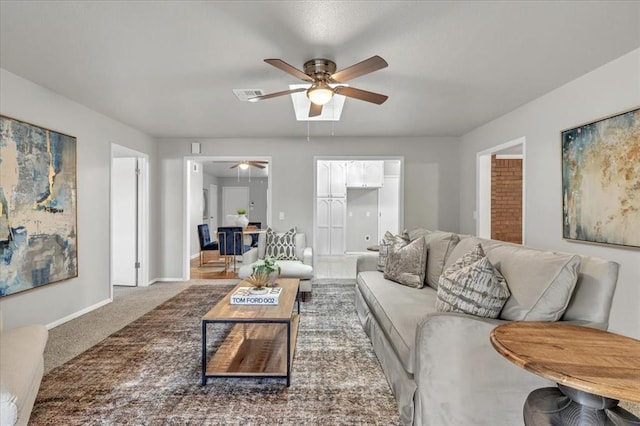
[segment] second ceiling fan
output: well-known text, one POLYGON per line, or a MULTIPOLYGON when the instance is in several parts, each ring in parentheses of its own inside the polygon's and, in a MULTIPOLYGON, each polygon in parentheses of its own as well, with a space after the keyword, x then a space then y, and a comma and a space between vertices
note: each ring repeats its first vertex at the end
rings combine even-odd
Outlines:
POLYGON ((279 59, 264 59, 265 62, 304 81, 311 83, 310 88, 301 88, 272 93, 248 99, 253 102, 264 100, 299 92, 306 91, 307 96, 311 102, 309 113, 309 117, 319 116, 322 112, 323 105, 330 101, 334 94, 340 95, 373 103, 380 105, 387 100, 388 96, 348 86, 341 86, 340 84, 361 76, 378 70, 387 67, 388 63, 382 58, 377 55, 337 72, 335 62, 327 59, 313 59, 304 63, 304 72, 279 59))
POLYGON ((244 170, 248 169, 251 166, 261 169, 264 169, 268 163, 268 161, 239 161, 229 167, 231 168, 230 169, 238 168, 244 170))

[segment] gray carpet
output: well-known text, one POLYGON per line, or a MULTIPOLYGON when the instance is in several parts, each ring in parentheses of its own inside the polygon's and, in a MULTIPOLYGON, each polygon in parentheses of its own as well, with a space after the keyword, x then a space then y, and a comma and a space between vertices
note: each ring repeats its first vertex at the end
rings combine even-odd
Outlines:
MULTIPOLYGON (((200 317, 233 286, 192 285, 182 292, 45 376, 33 411, 30 425, 124 424, 143 425, 203 424, 220 425, 374 424, 389 425, 398 423, 397 406, 366 336, 355 314, 353 280, 346 280, 343 284, 327 282, 315 282, 312 300, 303 304, 290 388, 286 388, 284 379, 210 379, 206 386, 200 386, 200 317)), ((226 326, 212 327, 209 337, 215 346, 226 331, 226 326)))
POLYGON ((50 330, 46 348, 44 353, 45 365, 45 374, 85 351, 167 300, 191 285, 196 284, 224 285, 240 281, 235 279, 233 280, 192 280, 188 282, 178 282, 156 283, 147 287, 114 287, 114 298, 113 302, 50 330))

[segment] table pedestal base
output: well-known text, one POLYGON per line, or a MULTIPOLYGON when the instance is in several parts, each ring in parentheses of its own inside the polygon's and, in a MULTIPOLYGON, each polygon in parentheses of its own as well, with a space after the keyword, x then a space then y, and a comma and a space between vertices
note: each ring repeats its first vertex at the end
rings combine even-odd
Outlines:
POLYGON ((593 394, 580 391, 558 384, 558 388, 551 387, 538 389, 530 393, 525 403, 524 410, 524 420, 526 426, 572 425, 589 426, 623 426, 640 425, 640 419, 627 411, 618 406, 618 400, 603 397, 593 394))

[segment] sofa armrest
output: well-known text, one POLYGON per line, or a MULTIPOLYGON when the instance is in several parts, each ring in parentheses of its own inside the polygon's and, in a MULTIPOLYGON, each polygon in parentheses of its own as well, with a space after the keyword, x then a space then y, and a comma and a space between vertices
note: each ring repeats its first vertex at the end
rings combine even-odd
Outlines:
POLYGON ((257 261, 258 259, 258 249, 257 247, 253 247, 242 255, 242 263, 245 265, 249 265, 257 261))
POLYGON ((417 385, 416 414, 422 425, 454 424, 459 425, 509 425, 522 424, 523 406, 528 394, 535 389, 553 385, 553 383, 523 369, 502 357, 490 344, 490 332, 498 325, 507 321, 485 319, 457 313, 435 313, 427 316, 419 325, 416 332, 416 368, 414 377, 417 385))
POLYGON ((308 265, 313 266, 313 257, 312 248, 310 247, 306 247, 303 252, 303 258, 302 260, 304 264, 308 265))
POLYGON ((356 277, 359 272, 366 271, 376 271, 377 267, 378 255, 369 254, 367 255, 362 255, 357 258, 356 271, 356 277))

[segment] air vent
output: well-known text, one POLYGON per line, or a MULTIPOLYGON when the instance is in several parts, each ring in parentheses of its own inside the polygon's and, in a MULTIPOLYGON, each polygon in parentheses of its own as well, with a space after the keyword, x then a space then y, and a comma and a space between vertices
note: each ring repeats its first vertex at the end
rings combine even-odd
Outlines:
POLYGON ((247 101, 251 98, 264 95, 264 91, 261 89, 233 89, 233 91, 237 98, 241 101, 247 101))

